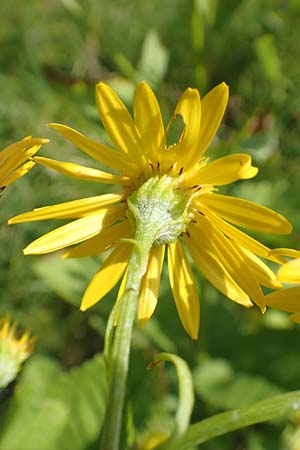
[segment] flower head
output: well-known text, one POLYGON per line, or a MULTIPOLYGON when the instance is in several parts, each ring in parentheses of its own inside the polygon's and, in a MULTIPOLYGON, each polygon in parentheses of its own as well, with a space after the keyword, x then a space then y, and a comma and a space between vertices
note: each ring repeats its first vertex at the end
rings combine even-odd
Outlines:
POLYGON ((0 189, 1 191, 10 184, 27 173, 35 164, 35 162, 29 159, 35 155, 43 143, 49 142, 47 139, 27 137, 15 143, 0 151, 0 189))
MULTIPOLYGON (((140 292, 139 320, 142 325, 151 317, 156 306, 165 251, 167 247, 170 284, 178 312, 183 325, 192 338, 197 338, 199 323, 199 300, 186 250, 188 249, 196 265, 208 280, 228 298, 247 307, 257 304, 263 312, 267 306, 261 285, 275 290, 282 287, 275 275, 260 258, 282 263, 282 257, 270 253, 270 249, 239 229, 234 225, 268 233, 284 234, 291 232, 291 226, 285 218, 274 211, 246 200, 217 194, 218 187, 255 176, 258 170, 251 162, 251 156, 242 153, 229 155, 211 162, 203 156, 219 128, 228 100, 228 87, 224 82, 212 89, 201 101, 198 90, 188 88, 179 99, 169 126, 165 130, 157 99, 146 82, 140 82, 137 87, 134 99, 134 117, 132 117, 122 102, 108 85, 100 82, 96 88, 96 100, 102 122, 116 150, 91 140, 68 126, 57 124, 49 125, 104 166, 112 168, 111 172, 81 166, 68 162, 61 162, 41 157, 33 158, 38 162, 65 175, 98 183, 118 184, 121 192, 102 195, 36 209, 12 218, 9 223, 14 223, 54 218, 72 219, 70 223, 56 229, 34 241, 24 250, 24 254, 42 254, 73 246, 62 255, 66 258, 91 256, 112 248, 111 252, 91 281, 83 297, 81 309, 85 310, 96 303, 125 275, 130 255, 130 245, 124 241, 133 238, 143 225, 153 232, 149 261, 140 292), (167 146, 168 129, 179 115, 182 119, 184 128, 177 143, 167 146), (154 229, 154 216, 159 218, 160 227, 154 229)), ((120 291, 125 287, 122 281, 120 291)))
POLYGON ((34 341, 30 336, 28 330, 22 335, 18 336, 17 331, 17 325, 14 321, 12 324, 8 318, 0 320, 0 388, 4 388, 12 381, 16 378, 21 368, 22 364, 30 355, 33 349, 34 341))

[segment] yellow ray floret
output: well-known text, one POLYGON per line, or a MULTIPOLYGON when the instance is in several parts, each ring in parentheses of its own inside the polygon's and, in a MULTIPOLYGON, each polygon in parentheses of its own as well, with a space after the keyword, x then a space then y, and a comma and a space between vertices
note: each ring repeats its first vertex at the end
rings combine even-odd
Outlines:
POLYGON ((165 246, 157 246, 152 248, 149 258, 148 267, 141 286, 139 308, 138 313, 139 325, 144 326, 151 317, 157 305, 160 280, 164 257, 165 250, 165 246))
POLYGON ((175 241, 177 242, 168 245, 168 264, 170 284, 179 316, 185 329, 193 339, 197 339, 199 329, 200 311, 200 305, 196 288, 190 266, 183 248, 179 240, 175 241))

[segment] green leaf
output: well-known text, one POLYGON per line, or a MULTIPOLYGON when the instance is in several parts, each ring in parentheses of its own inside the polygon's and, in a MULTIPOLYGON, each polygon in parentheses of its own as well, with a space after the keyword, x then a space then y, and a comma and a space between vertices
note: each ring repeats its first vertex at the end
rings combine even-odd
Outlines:
POLYGON ((281 393, 280 389, 275 385, 265 378, 244 373, 236 373, 225 359, 218 358, 201 362, 194 374, 194 383, 196 393, 210 405, 215 408, 220 408, 225 410, 249 405, 264 398, 281 393))
POLYGON ((9 407, 1 435, 0 444, 0 450, 43 450, 62 449, 83 450, 97 439, 99 435, 104 414, 106 386, 104 363, 99 355, 85 363, 81 367, 75 368, 66 374, 50 359, 43 357, 32 358, 26 366, 21 380, 16 390, 16 394, 9 407))
POLYGON ((38 276, 44 281, 47 286, 63 299, 75 306, 79 306, 83 292, 92 276, 99 268, 99 263, 97 263, 95 259, 85 259, 84 265, 80 259, 61 259, 56 255, 52 257, 47 256, 40 258, 35 262, 33 264, 33 269, 38 276))
POLYGON ((164 77, 167 71, 169 58, 169 53, 167 49, 163 46, 156 31, 150 30, 147 34, 143 43, 142 51, 140 60, 137 69, 138 70, 137 77, 138 80, 142 80, 145 79, 153 88, 157 87, 164 77))
POLYGON ((172 362, 175 366, 177 374, 179 385, 179 396, 178 407, 175 420, 175 425, 174 436, 178 436, 182 435, 187 428, 189 424, 194 403, 194 397, 192 377, 189 369, 185 361, 181 358, 175 355, 167 353, 161 353, 155 357, 150 367, 162 361, 168 361, 172 362))
POLYGON ((300 390, 280 395, 255 403, 250 406, 219 414, 192 425, 188 428, 184 435, 180 437, 176 441, 166 442, 159 446, 156 450, 188 450, 192 447, 208 441, 212 439, 230 432, 236 430, 252 425, 274 419, 283 418, 300 410, 300 390))

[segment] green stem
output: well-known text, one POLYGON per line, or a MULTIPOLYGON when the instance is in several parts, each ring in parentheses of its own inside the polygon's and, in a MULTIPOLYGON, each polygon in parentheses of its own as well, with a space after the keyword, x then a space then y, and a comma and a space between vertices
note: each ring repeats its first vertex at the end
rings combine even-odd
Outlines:
POLYGON ((123 295, 120 300, 121 304, 118 315, 118 321, 114 336, 109 364, 109 386, 106 413, 102 431, 101 450, 119 450, 120 435, 122 422, 122 417, 126 386, 129 362, 130 348, 132 332, 138 302, 140 286, 143 276, 146 270, 150 248, 149 245, 140 246, 138 239, 134 245, 128 268, 126 287, 123 295))

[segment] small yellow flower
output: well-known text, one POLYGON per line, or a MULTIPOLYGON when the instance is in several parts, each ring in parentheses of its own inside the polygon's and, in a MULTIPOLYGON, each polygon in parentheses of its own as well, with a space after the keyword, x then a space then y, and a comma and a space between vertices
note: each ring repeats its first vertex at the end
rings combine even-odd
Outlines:
POLYGON ((7 147, 0 152, 0 189, 1 191, 10 184, 27 173, 36 163, 32 160, 28 160, 35 155, 43 143, 48 143, 47 139, 27 137, 7 147))
POLYGON ((0 320, 0 388, 4 388, 12 381, 16 378, 21 368, 22 363, 29 357, 32 351, 34 343, 34 339, 30 337, 28 330, 22 335, 18 336, 17 331, 17 323, 10 323, 8 318, 0 320))
MULTIPOLYGON (((207 279, 228 298, 249 308, 255 303, 264 311, 267 305, 261 285, 276 290, 282 286, 275 275, 260 258, 282 263, 282 256, 272 255, 270 249, 233 225, 268 233, 286 234, 291 232, 291 225, 284 217, 272 210, 245 200, 216 193, 218 187, 240 180, 254 177, 259 169, 251 165, 251 157, 246 154, 233 154, 210 162, 203 156, 219 128, 228 100, 228 87, 224 82, 212 89, 201 101, 198 90, 188 88, 179 99, 171 123, 180 115, 185 127, 176 145, 167 146, 166 139, 169 127, 165 130, 156 97, 146 82, 140 82, 137 87, 134 99, 134 119, 109 86, 99 82, 96 88, 96 99, 101 120, 116 150, 102 145, 67 126, 58 124, 49 125, 105 167, 111 167, 113 173, 41 157, 33 158, 38 162, 65 175, 98 183, 118 184, 121 188, 120 192, 102 195, 36 209, 11 219, 10 223, 50 219, 73 219, 70 223, 56 229, 34 241, 24 250, 24 254, 43 254, 78 244, 65 252, 64 257, 69 258, 95 255, 111 248, 111 253, 91 281, 83 297, 81 309, 86 310, 108 293, 125 274, 130 256, 130 245, 121 240, 134 237, 134 221, 131 213, 132 205, 138 197, 143 211, 143 188, 153 184, 156 195, 152 210, 160 211, 167 191, 174 193, 175 202, 171 202, 162 215, 168 223, 172 208, 182 210, 182 218, 172 222, 172 234, 162 219, 162 232, 154 242, 140 292, 139 320, 142 325, 149 320, 156 307, 165 250, 167 244, 169 278, 177 309, 184 328, 192 338, 197 339, 199 324, 199 300, 185 248, 189 251, 195 263, 207 279), (156 194, 162 187, 161 196, 156 194)), ((124 288, 124 276, 120 291, 124 288)))

